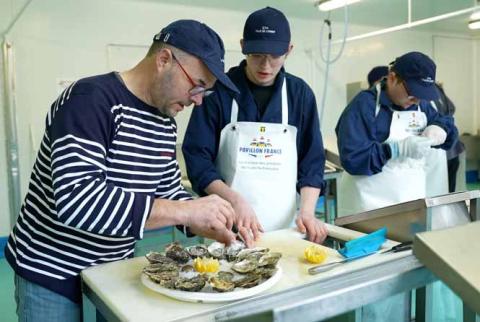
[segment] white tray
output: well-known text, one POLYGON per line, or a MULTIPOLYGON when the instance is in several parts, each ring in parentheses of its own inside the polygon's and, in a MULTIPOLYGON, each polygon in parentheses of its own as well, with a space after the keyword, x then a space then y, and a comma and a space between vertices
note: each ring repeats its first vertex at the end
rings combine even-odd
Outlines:
POLYGON ((277 283, 281 277, 282 273, 282 269, 277 264, 277 270, 275 274, 260 284, 254 287, 245 289, 241 288, 236 289, 230 292, 221 293, 205 292, 192 292, 169 289, 163 287, 149 279, 145 274, 141 273, 141 281, 145 286, 154 291, 175 299, 188 302, 207 303, 215 303, 233 301, 253 296, 258 294, 267 290, 277 283))

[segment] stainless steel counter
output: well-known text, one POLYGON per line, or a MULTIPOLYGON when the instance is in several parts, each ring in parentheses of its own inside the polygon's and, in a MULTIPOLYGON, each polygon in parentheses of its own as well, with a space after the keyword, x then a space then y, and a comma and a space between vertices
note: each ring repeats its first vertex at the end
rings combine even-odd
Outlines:
MULTIPOLYGON (((297 321, 300 313, 302 321, 316 321, 332 317, 394 294, 418 288, 434 281, 436 277, 417 261, 410 251, 393 254, 376 254, 344 265, 327 272, 312 276, 306 272, 311 265, 302 260, 303 249, 311 243, 302 239, 301 235, 293 230, 285 230, 264 234, 259 244, 284 253, 280 263, 284 272, 282 278, 273 288, 254 298, 223 304, 188 303, 174 300, 152 291, 143 286, 140 281, 141 268, 147 263, 144 257, 93 267, 82 272, 84 299, 84 307, 94 306, 110 321, 170 321, 210 321, 235 319, 241 321, 251 321, 265 318, 270 321, 297 321)), ((336 239, 349 240, 362 235, 361 233, 329 225, 330 235, 336 239)), ((330 248, 328 261, 334 261, 340 258, 337 252, 330 248)), ((394 246, 396 242, 388 241, 383 248, 394 246)), ((94 321, 94 317, 85 315, 85 321, 94 321)))

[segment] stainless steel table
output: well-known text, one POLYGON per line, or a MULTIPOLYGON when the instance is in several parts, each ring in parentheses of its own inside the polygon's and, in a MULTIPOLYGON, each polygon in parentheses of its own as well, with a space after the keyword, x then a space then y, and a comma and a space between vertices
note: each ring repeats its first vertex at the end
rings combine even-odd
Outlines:
MULTIPOLYGON (((264 234, 260 245, 268 246, 275 250, 281 250, 284 255, 280 263, 284 272, 281 280, 271 289, 259 296, 226 304, 206 304, 182 302, 168 298, 144 287, 139 280, 142 267, 147 263, 143 257, 89 268, 82 273, 82 280, 84 307, 95 306, 108 321, 159 321, 209 321, 234 319, 241 321, 263 320, 274 321, 298 321, 300 315, 302 321, 316 321, 332 317, 395 294, 418 288, 436 280, 435 276, 420 263, 410 251, 394 254, 376 254, 315 276, 308 275, 306 271, 311 265, 298 258, 305 247, 311 244, 291 229, 264 234)), ((347 240, 358 237, 361 233, 329 225, 330 234, 337 239, 347 240)), ((330 250, 329 262, 340 258, 336 251, 330 250)), ((96 317, 85 315, 85 321, 93 321, 96 317)), ((384 246, 388 248, 397 243, 389 241, 384 246)))

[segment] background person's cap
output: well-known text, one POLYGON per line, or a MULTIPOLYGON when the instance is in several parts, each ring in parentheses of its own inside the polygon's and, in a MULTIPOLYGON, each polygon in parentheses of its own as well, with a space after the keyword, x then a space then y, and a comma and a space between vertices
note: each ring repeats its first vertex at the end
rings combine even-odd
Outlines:
POLYGON ((154 41, 159 41, 173 46, 199 58, 207 67, 210 71, 217 79, 221 83, 229 89, 235 92, 239 92, 237 88, 224 72, 224 58, 225 52, 223 42, 217 33, 205 24, 194 20, 178 20, 171 23, 154 36, 154 41))
POLYGON ((243 45, 242 54, 263 54, 282 55, 287 52, 291 37, 290 29, 288 21, 284 14, 280 11, 270 7, 266 7, 250 14, 245 23, 243 34, 243 45))
POLYGON ((371 86, 377 81, 388 75, 388 66, 377 66, 373 68, 372 69, 369 73, 368 72, 367 78, 369 85, 369 87, 373 87, 371 86))
POLYGON ((393 62, 392 69, 395 72, 405 81, 409 94, 419 99, 427 100, 429 101, 438 99, 438 92, 435 87, 436 65, 427 55, 419 52, 410 52, 399 57, 393 62))

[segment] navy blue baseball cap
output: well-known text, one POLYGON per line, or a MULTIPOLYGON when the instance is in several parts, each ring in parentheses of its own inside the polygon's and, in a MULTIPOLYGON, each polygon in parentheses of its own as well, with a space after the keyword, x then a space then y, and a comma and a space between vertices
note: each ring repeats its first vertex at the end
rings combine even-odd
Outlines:
POLYGON ((243 45, 242 54, 251 54, 253 53, 260 54, 284 55, 288 50, 291 37, 290 29, 288 21, 284 14, 280 11, 271 7, 267 7, 251 13, 245 22, 243 34, 243 45))
POLYGON ((173 46, 199 58, 207 67, 212 74, 216 77, 219 82, 232 91, 239 93, 237 88, 224 72, 224 58, 225 52, 223 42, 217 33, 205 24, 194 20, 178 20, 171 23, 154 36, 154 41, 159 41, 173 46))
POLYGON ((378 81, 384 77, 387 76, 388 72, 388 66, 376 66, 368 73, 367 78, 369 85, 369 87, 373 87, 372 86, 376 81, 378 81))
POLYGON ((417 98, 430 101, 433 100, 438 99, 439 95, 435 87, 436 65, 427 55, 419 52, 410 52, 397 58, 393 63, 392 70, 400 76, 406 83, 408 94, 417 98))

